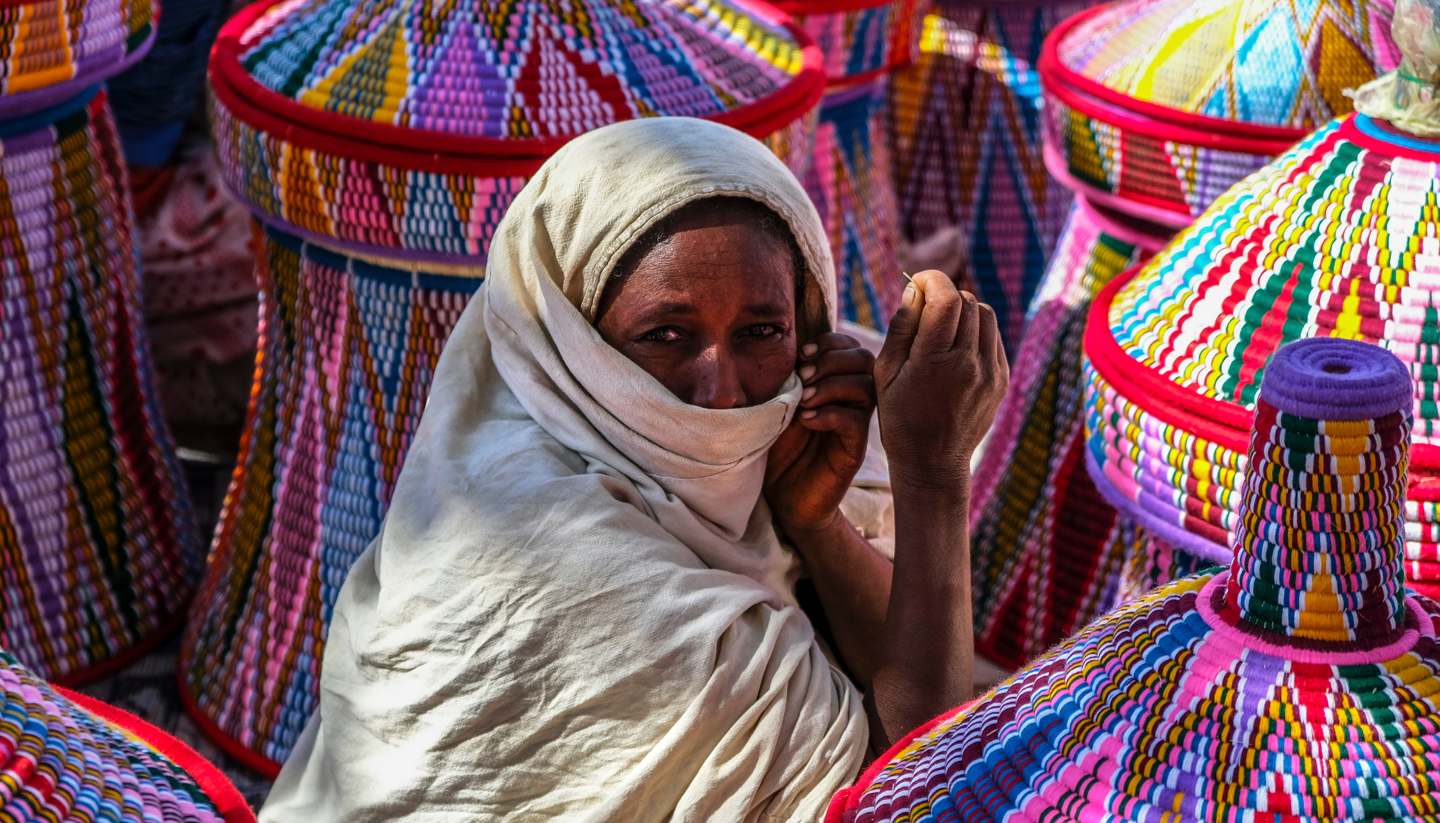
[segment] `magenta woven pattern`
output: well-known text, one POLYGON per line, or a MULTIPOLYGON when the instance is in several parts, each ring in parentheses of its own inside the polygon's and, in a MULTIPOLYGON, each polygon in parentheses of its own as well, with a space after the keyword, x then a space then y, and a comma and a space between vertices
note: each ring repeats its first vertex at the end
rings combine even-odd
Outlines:
POLYGON ((192 701, 230 742, 276 763, 282 762, 316 704, 320 662, 328 617, 350 566, 377 533, 426 398, 433 369, 448 334, 481 281, 479 269, 469 277, 418 273, 357 260, 270 229, 262 231, 257 273, 262 294, 259 363, 237 469, 217 531, 212 556, 182 645, 182 679, 192 701))
POLYGON ((814 145, 813 163, 803 181, 825 227, 836 266, 841 314, 845 319, 882 331, 899 302, 904 283, 899 271, 897 214, 890 172, 889 141, 886 120, 885 78, 868 84, 829 92, 822 104, 814 145))
POLYGON ((114 123, 104 96, 93 91, 58 107, 0 123, 0 312, 3 323, 5 389, 0 394, 0 645, 47 678, 84 679, 154 638, 177 621, 201 562, 183 480, 158 407, 143 326, 124 171, 114 123))
POLYGON ((1143 540, 1100 496, 1084 469, 1084 384, 1081 364, 1085 321, 1095 294, 1110 280, 1163 245, 1166 234, 1128 225, 1078 198, 1036 299, 1026 335, 1012 366, 1011 381, 978 470, 972 498, 972 552, 977 650, 1003 667, 1015 669, 1118 603, 1118 584, 1125 557, 1143 540))
POLYGON ((980 298, 995 308, 1003 337, 1012 354, 1020 344, 1027 312, 1061 228, 1071 199, 1069 192, 1046 172, 1041 144, 1039 79, 1035 69, 1044 36, 1060 20, 1093 4, 1093 0, 1069 0, 1059 4, 1021 3, 975 4, 944 0, 925 18, 916 66, 894 74, 890 93, 895 181, 903 235, 915 242, 950 224, 963 228, 969 241, 967 280, 980 298))
POLYGON ((1179 580, 1083 629, 1074 638, 966 708, 939 719, 873 766, 859 785, 836 796, 828 820, 842 822, 942 820, 1049 821, 1412 821, 1440 819, 1440 635, 1440 604, 1404 590, 1401 541, 1412 392, 1407 369, 1395 356, 1373 345, 1317 338, 1281 348, 1267 372, 1253 429, 1250 466, 1239 517, 1251 527, 1236 536, 1232 568, 1179 580))

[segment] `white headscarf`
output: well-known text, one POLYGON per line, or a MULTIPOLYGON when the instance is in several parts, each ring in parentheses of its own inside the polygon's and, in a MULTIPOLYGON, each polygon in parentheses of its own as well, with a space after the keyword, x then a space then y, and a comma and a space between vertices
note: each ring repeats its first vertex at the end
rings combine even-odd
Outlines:
POLYGON ((728 128, 695 119, 634 120, 590 132, 557 151, 519 195, 496 231, 484 285, 448 341, 381 535, 352 568, 335 610, 323 663, 320 708, 276 784, 262 816, 265 821, 378 820, 817 820, 832 793, 856 776, 868 737, 858 693, 825 655, 792 595, 799 564, 777 537, 761 492, 767 452, 795 413, 801 386, 793 374, 775 399, 745 409, 713 410, 687 405, 601 338, 592 323, 601 291, 627 248, 658 221, 694 200, 718 196, 751 197, 777 212, 797 239, 811 278, 800 311, 813 329, 834 323, 834 269, 817 214, 791 173, 758 142, 728 128))

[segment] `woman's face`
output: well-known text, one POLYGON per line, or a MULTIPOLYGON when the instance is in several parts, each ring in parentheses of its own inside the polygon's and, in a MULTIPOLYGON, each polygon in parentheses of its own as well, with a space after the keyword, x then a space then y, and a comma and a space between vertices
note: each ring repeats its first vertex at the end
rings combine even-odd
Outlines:
POLYGON ((596 326, 603 338, 688 404, 715 409, 741 408, 775 398, 795 366, 797 357, 795 267, 790 245, 762 227, 751 211, 720 207, 689 208, 670 221, 668 234, 633 261, 628 261, 600 298, 596 326))

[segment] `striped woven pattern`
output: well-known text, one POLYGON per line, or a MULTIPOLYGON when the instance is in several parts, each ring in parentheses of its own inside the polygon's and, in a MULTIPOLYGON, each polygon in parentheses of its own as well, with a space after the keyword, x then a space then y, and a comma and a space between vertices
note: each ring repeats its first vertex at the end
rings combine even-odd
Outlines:
POLYGON ((1047 95, 1045 126, 1049 160, 1058 175, 1095 196, 1125 201, 1140 216, 1180 228, 1201 213, 1218 195, 1329 118, 1352 110, 1343 93, 1394 67, 1399 59, 1389 35, 1392 0, 1203 0, 1127 0, 1072 19, 1054 33, 1039 68, 1047 95))
POLYGON ((59 107, 0 123, 0 317, 3 321, 5 391, 0 392, 0 644, 46 678, 84 679, 116 663, 175 624, 200 565, 185 488, 157 404, 143 327, 123 167, 114 123, 104 96, 92 91, 59 107))
POLYGON ((1218 201, 1205 216, 1135 275, 1112 285, 1097 301, 1087 328, 1089 461, 1102 491, 1158 536, 1195 555, 1227 563, 1226 544, 1238 527, 1245 458, 1245 428, 1270 358, 1283 342, 1310 337, 1337 337, 1377 342, 1397 354, 1415 377, 1415 444, 1404 534, 1406 572, 1414 588, 1428 594, 1440 591, 1440 410, 1436 404, 1436 340, 1440 338, 1440 316, 1434 306, 1440 260, 1439 174, 1440 143, 1421 142, 1364 116, 1351 116, 1328 125, 1218 201))
POLYGON ((1116 519, 1115 511, 1101 498, 1086 474, 1084 456, 1084 387, 1081 352, 1086 317, 1094 295, 1113 278, 1164 245, 1164 232, 1153 236, 1077 198, 1037 299, 1024 341, 1013 361, 1010 386, 993 427, 972 491, 972 570, 976 647, 979 652, 1004 668, 1015 669, 1118 603, 1117 581, 1126 557, 1138 552, 1142 537, 1131 524, 1116 519))
POLYGON ((1440 747, 1440 644, 1435 625, 1440 605, 1402 589, 1401 538, 1411 391, 1405 365, 1380 348, 1347 341, 1315 340, 1282 349, 1265 379, 1264 401, 1257 411, 1242 516, 1255 530, 1237 536, 1230 570, 1182 579, 1096 622, 968 708, 942 719, 878 763, 858 786, 837 796, 829 818, 836 821, 961 820, 1303 821, 1440 820, 1440 780, 1434 767, 1440 747), (1331 498, 1303 496, 1320 487, 1342 490, 1331 498), (1346 496, 1357 485, 1370 494, 1346 496), (1326 505, 1350 504, 1342 513, 1326 505))
MULTIPOLYGON (((227 819, 223 811, 240 796, 232 789, 215 799, 186 771, 134 731, 108 722, 60 693, 24 667, 12 654, 0 649, 0 750, 1 820, 11 823, 50 821, 132 821, 218 823, 227 819)), ((236 808, 229 820, 236 821, 249 817, 236 808)), ((224 781, 212 769, 205 777, 224 781)), ((144 731, 159 735, 153 727, 144 731)))
POLYGON ((0 118, 16 116, 58 104, 124 69, 144 55, 154 37, 151 0, 13 0, 0 5, 0 118))
POLYGON ((825 72, 832 85, 845 85, 863 81, 912 62, 916 58, 917 32, 926 3, 921 0, 866 0, 862 2, 837 3, 832 0, 773 0, 773 4, 792 15, 816 43, 824 57, 825 72))
POLYGON ((803 182, 825 226, 836 266, 841 317, 861 325, 883 331, 899 302, 904 283, 898 268, 898 217, 891 177, 889 142, 886 120, 886 79, 828 93, 822 104, 814 141, 813 163, 803 182))
POLYGON ((480 283, 482 269, 454 276, 419 273, 348 257, 272 229, 258 230, 262 251, 256 265, 261 298, 259 361, 236 472, 217 530, 209 570, 195 602, 182 646, 182 682, 213 735, 268 771, 284 760, 316 703, 322 647, 328 618, 349 567, 377 533, 426 398, 434 366, 447 336, 480 283))
POLYGON ((968 285, 996 311, 1002 336, 1013 355, 1020 342, 1027 312, 1065 220, 1071 195, 1046 172, 1041 146, 1039 78, 1035 68, 1045 34, 1062 19, 1093 4, 1092 0, 1071 0, 1057 4, 980 4, 943 0, 925 18, 915 67, 893 74, 890 99, 894 171, 902 234, 915 242, 946 226, 958 225, 968 234, 968 285))
POLYGON ((266 221, 285 230, 362 252, 469 263, 484 255, 490 234, 524 179, 563 141, 594 127, 638 116, 681 115, 714 118, 763 138, 788 127, 814 104, 823 82, 818 53, 801 42, 776 11, 739 0, 663 0, 651 3, 605 0, 566 4, 460 2, 438 5, 410 0, 268 0, 242 12, 222 29, 212 66, 217 143, 228 186, 266 221))

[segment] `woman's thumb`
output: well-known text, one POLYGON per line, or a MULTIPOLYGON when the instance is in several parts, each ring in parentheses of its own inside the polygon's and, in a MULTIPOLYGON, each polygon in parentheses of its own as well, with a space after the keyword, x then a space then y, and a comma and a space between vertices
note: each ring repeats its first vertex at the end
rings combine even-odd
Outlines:
POLYGON ((891 319, 884 343, 875 363, 875 375, 878 386, 883 387, 889 384, 909 357, 911 346, 918 331, 923 300, 920 289, 914 282, 906 284, 901 302, 891 319))

